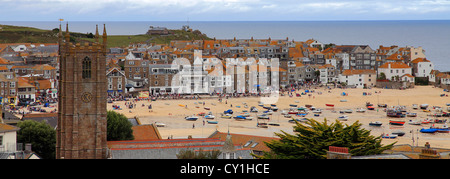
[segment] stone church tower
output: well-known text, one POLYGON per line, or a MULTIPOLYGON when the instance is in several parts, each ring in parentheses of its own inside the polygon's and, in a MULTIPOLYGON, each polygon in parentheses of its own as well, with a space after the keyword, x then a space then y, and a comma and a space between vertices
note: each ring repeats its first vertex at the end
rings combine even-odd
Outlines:
POLYGON ((56 159, 102 159, 106 158, 107 152, 107 120, 106 101, 107 103, 106 82, 106 66, 107 36, 105 26, 103 33, 103 43, 99 43, 98 25, 96 29, 95 42, 90 43, 74 44, 70 41, 69 29, 67 24, 64 39, 60 25, 59 39, 60 71, 58 95, 59 104, 58 109, 57 139, 56 148, 56 159))

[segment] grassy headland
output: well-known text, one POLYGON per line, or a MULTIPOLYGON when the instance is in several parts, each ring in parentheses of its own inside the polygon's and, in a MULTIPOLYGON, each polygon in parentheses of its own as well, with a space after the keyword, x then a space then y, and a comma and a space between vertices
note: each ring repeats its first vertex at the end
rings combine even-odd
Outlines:
MULTIPOLYGON (((212 39, 203 34, 197 30, 191 32, 187 32, 182 30, 169 30, 171 35, 149 35, 145 34, 137 35, 108 35, 108 47, 125 47, 132 43, 144 43, 167 44, 172 40, 197 40, 206 39, 204 40, 212 39)), ((0 25, 0 43, 58 43, 58 35, 59 29, 57 28, 50 30, 44 30, 30 27, 26 27, 5 25, 0 25)), ((71 37, 71 41, 76 42, 94 41, 93 35, 91 33, 87 34, 75 32, 70 32, 71 37)), ((143 29, 144 31, 148 29, 143 29)))

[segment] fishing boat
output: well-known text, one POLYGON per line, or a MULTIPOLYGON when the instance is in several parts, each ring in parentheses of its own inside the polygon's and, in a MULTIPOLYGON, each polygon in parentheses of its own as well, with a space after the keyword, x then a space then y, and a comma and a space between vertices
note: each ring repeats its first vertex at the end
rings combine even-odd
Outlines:
POLYGON ((166 124, 158 122, 155 123, 156 127, 165 127, 166 125, 166 124))
POLYGON ((179 104, 177 104, 181 107, 185 107, 185 105, 179 104))
POLYGON ((263 106, 264 109, 266 109, 270 110, 272 108, 268 106, 263 106))
POLYGON ((419 132, 424 133, 434 133, 438 131, 438 129, 432 128, 426 129, 422 128, 419 132))
POLYGON ((412 104, 412 108, 414 109, 418 109, 418 105, 416 104, 412 104))
POLYGON ((396 125, 403 126, 405 122, 406 121, 398 121, 390 120, 389 123, 391 125, 396 125))
POLYGON ((298 116, 302 116, 303 117, 307 115, 309 113, 303 112, 299 112, 295 115, 298 116))
POLYGON ((250 117, 245 117, 245 120, 253 120, 254 117, 248 116, 250 117))
POLYGON ((289 104, 289 106, 293 107, 297 107, 297 105, 293 104, 289 104))
POLYGON ((409 117, 417 117, 417 113, 406 113, 406 116, 409 117))
POLYGON ((210 110, 210 108, 208 107, 204 107, 205 110, 210 110))
POLYGON ((300 112, 291 110, 287 113, 290 114, 298 114, 300 112))
POLYGON ((233 114, 233 111, 231 109, 227 109, 229 110, 224 111, 224 114, 233 114))
POLYGON ((291 118, 293 116, 289 114, 285 114, 284 117, 287 118, 291 118))
POLYGON ((396 136, 401 136, 405 135, 405 132, 398 130, 394 131, 390 134, 398 135, 396 136))
POLYGON ((450 132, 450 128, 445 124, 441 127, 435 127, 434 125, 429 128, 437 129, 437 132, 442 133, 449 133, 450 132))
POLYGON ((378 107, 385 108, 387 107, 387 104, 378 104, 378 107))
POLYGON ((274 106, 275 107, 271 107, 271 110, 275 112, 278 111, 278 107, 274 106))
POLYGON ((269 111, 263 111, 264 114, 271 115, 273 114, 273 111, 271 110, 267 110, 269 111))
POLYGON ((427 119, 429 118, 422 120, 421 124, 422 123, 423 124, 428 124, 433 122, 433 120, 431 119, 427 119))
POLYGON ((324 104, 328 107, 334 107, 334 104, 324 104))
POLYGON ((408 123, 408 124, 413 125, 421 125, 422 123, 422 121, 418 120, 414 121, 410 120, 408 123))
POLYGON ((256 107, 252 106, 250 110, 250 112, 254 112, 257 113, 259 111, 256 107))
POLYGON ((372 106, 368 106, 367 109, 369 110, 373 110, 376 109, 372 106))
POLYGON ((221 118, 230 119, 233 117, 231 114, 223 114, 221 117, 221 118))
POLYGON ((233 117, 235 120, 242 121, 246 119, 246 117, 240 115, 238 116, 233 117))
POLYGON ((207 120, 207 123, 210 124, 218 124, 218 121, 207 120))
POLYGON ((311 112, 316 113, 320 113, 318 114, 322 113, 322 110, 321 109, 317 109, 311 112))
POLYGON ((397 135, 393 134, 384 134, 383 133, 382 138, 390 139, 394 139, 398 137, 397 135))
POLYGON ((347 102, 347 100, 345 99, 341 100, 339 101, 341 102, 347 102))
POLYGON ((420 109, 427 109, 429 105, 427 104, 421 104, 420 107, 420 109))
POLYGON ((189 121, 194 121, 198 120, 198 117, 196 116, 188 116, 184 118, 189 121))
POLYGON ((339 115, 338 120, 343 121, 347 121, 348 120, 348 116, 344 115, 342 116, 340 116, 339 115))
POLYGON ((355 111, 361 113, 363 113, 367 111, 363 108, 359 108, 355 111))
POLYGON ((263 122, 258 122, 257 125, 257 127, 262 128, 268 128, 268 124, 263 122))
POLYGON ((390 109, 386 111, 386 115, 389 117, 397 117, 402 118, 400 117, 405 117, 405 113, 404 115, 401 111, 393 109, 390 109))
POLYGON ((275 122, 270 122, 266 124, 269 124, 267 125, 274 126, 280 126, 280 124, 275 122))
POLYGON ((215 119, 215 116, 211 115, 207 115, 206 114, 205 119, 215 119))
POLYGON ((250 115, 250 113, 244 112, 246 113, 241 113, 240 115, 245 117, 249 117, 250 115))
POLYGON ((257 118, 260 119, 269 119, 269 116, 265 114, 261 114, 263 115, 258 115, 257 118))
POLYGON ((346 113, 352 113, 354 111, 350 109, 347 109, 343 111, 346 113))
POLYGON ((378 121, 374 121, 376 122, 370 122, 369 125, 372 126, 381 126, 382 124, 382 122, 378 121))
POLYGON ((295 123, 295 121, 300 122, 304 122, 308 120, 305 118, 301 118, 303 119, 292 119, 287 122, 291 123, 295 123))

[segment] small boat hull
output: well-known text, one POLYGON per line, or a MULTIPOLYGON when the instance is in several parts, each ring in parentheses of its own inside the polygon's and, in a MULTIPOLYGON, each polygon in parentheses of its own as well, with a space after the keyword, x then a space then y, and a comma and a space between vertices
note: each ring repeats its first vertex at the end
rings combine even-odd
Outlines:
POLYGON ((207 123, 210 124, 218 124, 218 121, 209 121, 208 119, 207 123))
POLYGON ((370 122, 369 125, 372 126, 377 126, 377 127, 382 125, 382 123, 380 122, 370 122))
POLYGON ((403 126, 405 122, 406 121, 389 121, 390 126, 391 125, 394 125, 403 126))
POLYGON ((419 132, 424 133, 434 133, 438 131, 438 129, 430 128, 431 129, 426 129, 422 128, 419 132))
POLYGON ((328 107, 334 107, 334 104, 324 104, 328 107))

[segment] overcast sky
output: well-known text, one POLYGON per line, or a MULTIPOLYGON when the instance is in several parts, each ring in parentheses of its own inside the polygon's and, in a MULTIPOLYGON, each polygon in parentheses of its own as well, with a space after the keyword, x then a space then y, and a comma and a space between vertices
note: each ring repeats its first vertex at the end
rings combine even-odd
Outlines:
POLYGON ((186 21, 189 17, 189 21, 279 21, 283 20, 298 21, 321 20, 433 20, 450 19, 450 0, 324 0, 209 0, 92 0, 0 0, 0 21, 57 21, 60 17, 67 21, 182 21, 186 21))

